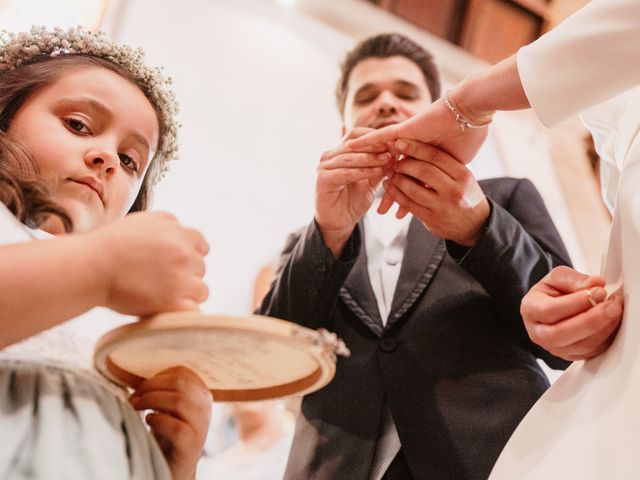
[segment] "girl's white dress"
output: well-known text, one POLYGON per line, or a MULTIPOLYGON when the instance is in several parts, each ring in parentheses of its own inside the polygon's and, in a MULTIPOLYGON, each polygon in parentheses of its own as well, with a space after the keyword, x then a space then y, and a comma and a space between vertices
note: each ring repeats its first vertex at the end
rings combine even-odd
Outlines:
MULTIPOLYGON (((127 402, 127 393, 104 379, 92 367, 92 351, 95 340, 100 333, 125 322, 127 318, 100 307, 83 315, 19 343, 0 350, 0 480, 40 479, 63 480, 122 480, 171 479, 170 470, 155 440, 145 427, 140 416, 127 402)), ((0 203, 0 245, 30 241, 57 241, 45 233, 27 229, 0 203)))

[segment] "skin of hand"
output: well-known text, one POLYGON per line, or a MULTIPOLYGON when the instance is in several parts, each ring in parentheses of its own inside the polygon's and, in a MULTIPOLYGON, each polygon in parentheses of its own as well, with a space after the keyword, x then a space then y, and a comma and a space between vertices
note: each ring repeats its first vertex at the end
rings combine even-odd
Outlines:
POLYGON ((455 119, 455 115, 449 110, 441 98, 423 109, 414 116, 398 124, 390 125, 347 142, 347 147, 353 151, 367 151, 371 149, 379 150, 382 146, 395 142, 399 139, 415 140, 424 143, 429 143, 439 148, 465 164, 470 162, 486 139, 489 128, 467 129, 463 131, 455 119))
POLYGON ((190 480, 195 479, 197 463, 201 455, 207 433, 211 415, 212 397, 202 380, 193 372, 187 368, 180 366, 165 370, 140 383, 130 399, 132 406, 137 410, 153 410, 145 418, 166 458, 172 472, 174 480, 190 480))
POLYGON ((132 213, 120 220, 85 234, 87 243, 94 249, 95 272, 102 285, 100 291, 104 292, 104 298, 100 304, 121 313, 142 316, 164 311, 187 310, 194 309, 208 297, 208 289, 203 280, 205 269, 204 257, 209 251, 208 243, 198 231, 181 225, 173 215, 165 212, 132 213))
MULTIPOLYGON (((395 125, 390 126, 349 142, 348 147, 354 150, 360 150, 386 143, 390 143, 402 138, 429 143, 439 147, 464 163, 471 161, 487 136, 488 128, 462 129, 455 116, 446 105, 442 97, 432 104, 422 109, 416 116, 395 125)), ((471 74, 449 91, 449 99, 454 108, 467 120, 476 125, 488 125, 497 110, 517 110, 530 108, 529 101, 524 91, 518 70, 516 56, 514 55, 495 65, 471 74)))
POLYGON ((411 212, 435 235, 469 247, 474 245, 483 233, 490 211, 489 203, 471 172, 455 158, 434 146, 415 141, 399 140, 395 145, 396 150, 404 155, 404 159, 394 162, 391 167, 392 173, 384 183, 385 195, 378 211, 385 214, 395 201, 401 208, 397 216, 401 216, 406 211, 411 212))
POLYGON ((602 277, 585 275, 565 266, 555 268, 529 291, 522 300, 521 313, 528 333, 532 341, 556 356, 572 361, 591 358, 604 352, 610 345, 621 323, 624 305, 623 297, 615 294, 606 299, 605 283, 602 277), (587 288, 591 293, 591 298, 597 302, 595 306, 590 303, 587 288))
POLYGON ((339 256, 347 240, 358 222, 370 207, 373 202, 375 189, 384 176, 392 157, 385 146, 375 148, 366 153, 349 151, 345 143, 348 139, 356 138, 374 129, 360 127, 353 129, 346 134, 341 144, 334 149, 326 152, 322 155, 317 169, 315 208, 315 218, 325 243, 335 256, 339 256))

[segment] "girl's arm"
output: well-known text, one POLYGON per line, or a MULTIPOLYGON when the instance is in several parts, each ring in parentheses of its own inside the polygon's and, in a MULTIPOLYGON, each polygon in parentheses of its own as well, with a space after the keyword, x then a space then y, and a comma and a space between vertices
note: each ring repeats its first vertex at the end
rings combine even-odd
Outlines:
POLYGON ((205 271, 204 258, 208 251, 208 244, 198 231, 181 226, 171 214, 159 212, 133 214, 87 234, 72 234, 56 239, 0 246, 0 348, 24 339, 76 316, 96 306, 105 306, 121 313, 141 316, 165 311, 194 309, 208 297, 208 290, 202 279, 205 271))
POLYGON ((102 285, 104 275, 97 272, 100 267, 91 244, 84 235, 70 235, 63 238, 30 242, 0 247, 0 347, 1 348, 31 336, 82 313, 97 305, 104 304, 106 292, 102 285))

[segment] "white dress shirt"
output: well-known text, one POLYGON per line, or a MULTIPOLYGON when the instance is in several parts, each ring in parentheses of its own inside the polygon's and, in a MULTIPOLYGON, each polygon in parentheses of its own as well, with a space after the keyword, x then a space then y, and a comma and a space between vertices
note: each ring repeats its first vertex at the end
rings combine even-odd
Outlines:
POLYGON ((402 219, 397 219, 392 212, 382 215, 378 214, 376 210, 379 204, 379 197, 364 217, 364 241, 367 258, 367 266, 372 289, 377 301, 379 311, 384 327, 390 312, 393 297, 399 276, 405 249, 409 224, 411 220, 411 215, 407 215, 402 219))

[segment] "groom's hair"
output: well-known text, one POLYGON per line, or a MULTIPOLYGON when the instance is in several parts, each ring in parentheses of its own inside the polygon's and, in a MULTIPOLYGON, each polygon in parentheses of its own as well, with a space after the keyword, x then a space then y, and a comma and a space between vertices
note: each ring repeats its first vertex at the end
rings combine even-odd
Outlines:
POLYGON ((433 60, 433 55, 414 41, 403 35, 395 33, 381 34, 363 40, 347 53, 341 65, 341 75, 336 88, 336 99, 339 112, 343 116, 349 80, 352 70, 361 62, 369 58, 386 58, 396 56, 403 56, 416 64, 422 72, 431 97, 434 101, 440 97, 441 89, 438 70, 433 60))

